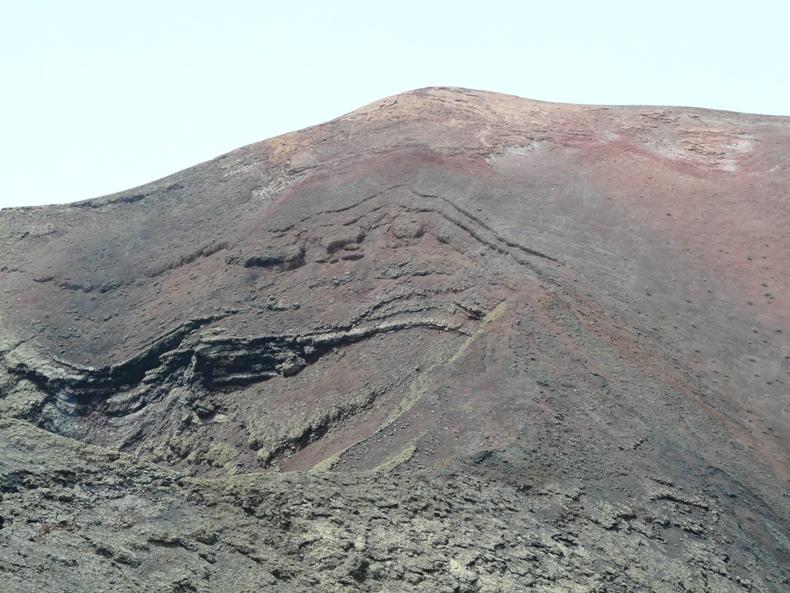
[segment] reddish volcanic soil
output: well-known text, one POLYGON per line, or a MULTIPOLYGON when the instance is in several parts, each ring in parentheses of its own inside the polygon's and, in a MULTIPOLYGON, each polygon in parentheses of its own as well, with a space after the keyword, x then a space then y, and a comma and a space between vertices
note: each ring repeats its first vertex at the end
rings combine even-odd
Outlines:
MULTIPOLYGON (((0 349, 7 379, 5 413, 55 433, 124 452, 192 476, 214 478, 236 473, 303 470, 421 475, 474 475, 527 492, 580 489, 588 501, 630 500, 644 512, 691 494, 715 501, 722 523, 704 535, 732 560, 728 583, 748 574, 767 590, 780 590, 787 575, 790 459, 790 119, 678 107, 609 107, 554 104, 455 88, 430 88, 390 97, 322 125, 254 144, 129 192, 67 205, 0 211, 0 349)), ((710 512, 698 522, 714 525, 710 512)))

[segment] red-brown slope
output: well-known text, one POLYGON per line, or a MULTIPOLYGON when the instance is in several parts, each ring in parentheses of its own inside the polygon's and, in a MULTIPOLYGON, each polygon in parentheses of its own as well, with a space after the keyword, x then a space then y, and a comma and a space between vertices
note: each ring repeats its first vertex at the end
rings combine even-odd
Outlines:
POLYGON ((783 549, 776 535, 787 526, 790 435, 789 357, 790 189, 790 119, 683 108, 595 107, 551 104, 461 89, 426 89, 386 99, 320 126, 249 146, 131 192, 67 206, 2 211, 3 352, 9 376, 29 378, 40 392, 22 413, 51 430, 126 449, 199 473, 319 468, 439 471, 466 461, 531 487, 556 481, 610 494, 622 491, 650 499, 647 477, 720 497, 737 490, 742 501, 728 503, 739 518, 759 507, 762 524, 748 526, 750 536, 779 558, 783 549))

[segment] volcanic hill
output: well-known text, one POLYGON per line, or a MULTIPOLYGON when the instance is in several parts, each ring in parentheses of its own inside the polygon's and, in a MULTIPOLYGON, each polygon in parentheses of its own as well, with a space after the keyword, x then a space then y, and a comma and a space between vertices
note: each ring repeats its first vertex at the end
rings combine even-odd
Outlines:
POLYGON ((203 591, 672 592, 787 592, 790 581, 790 119, 678 107, 613 107, 555 104, 456 88, 429 88, 390 97, 327 123, 246 147, 134 190, 73 204, 0 210, 0 591, 203 591))

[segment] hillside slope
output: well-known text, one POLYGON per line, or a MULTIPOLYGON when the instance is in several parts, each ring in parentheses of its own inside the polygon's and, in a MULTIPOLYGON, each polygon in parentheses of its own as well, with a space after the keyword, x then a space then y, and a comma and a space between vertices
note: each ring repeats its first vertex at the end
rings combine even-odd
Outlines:
POLYGON ((553 104, 457 88, 430 88, 391 97, 322 125, 254 144, 132 191, 70 205, 0 210, 0 491, 0 572, 19 590, 61 590, 42 570, 71 579, 70 590, 242 590, 265 585, 271 590, 319 590, 576 591, 783 591, 788 585, 790 545, 790 119, 685 108, 601 107, 553 104))

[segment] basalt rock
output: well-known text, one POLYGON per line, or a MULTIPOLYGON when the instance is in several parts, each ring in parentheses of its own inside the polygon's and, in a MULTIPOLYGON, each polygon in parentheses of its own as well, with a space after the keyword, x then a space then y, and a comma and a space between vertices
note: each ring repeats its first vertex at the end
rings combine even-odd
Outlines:
POLYGON ((790 342, 790 234, 790 119, 685 108, 597 107, 552 104, 455 88, 423 89, 384 100, 322 125, 245 147, 144 187, 76 204, 0 211, 0 582, 4 591, 657 591, 785 591, 790 584, 790 466, 790 342))

